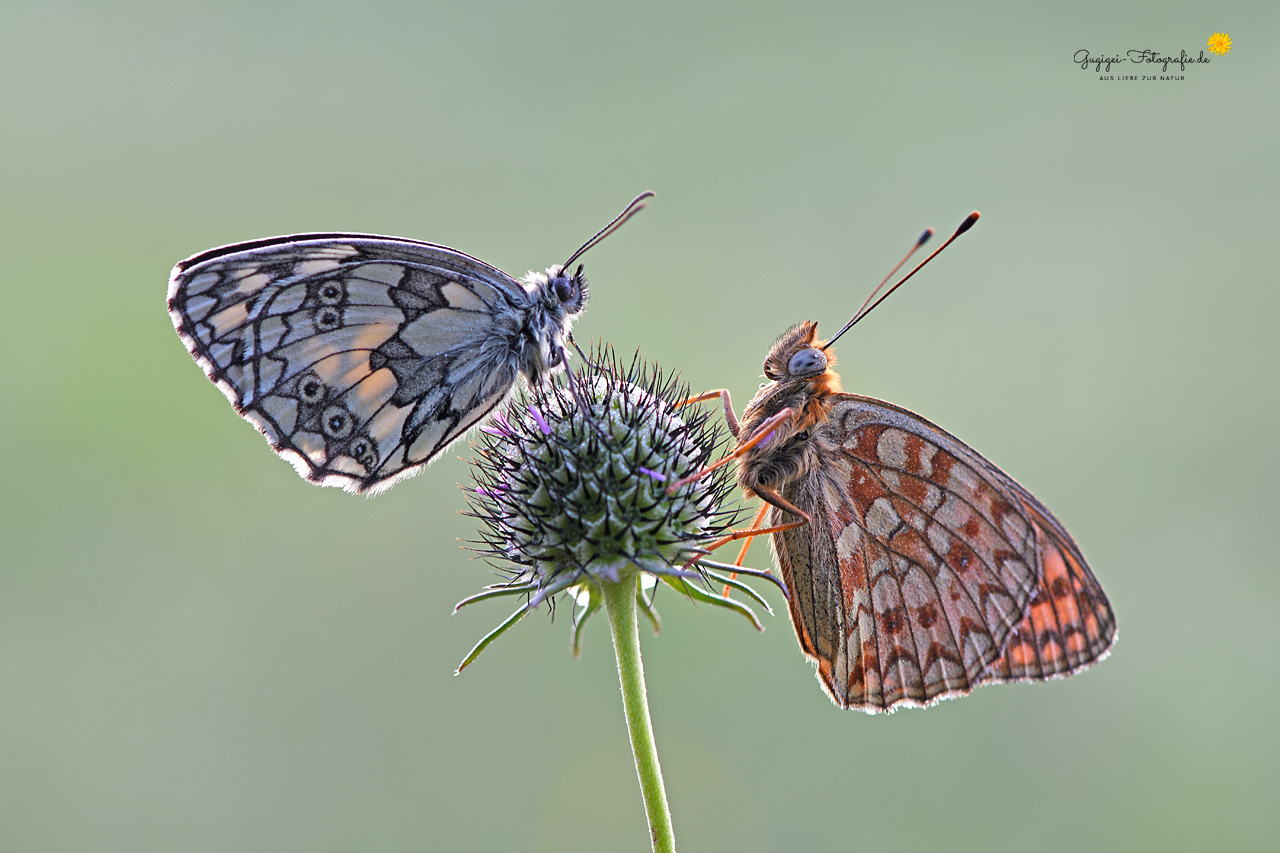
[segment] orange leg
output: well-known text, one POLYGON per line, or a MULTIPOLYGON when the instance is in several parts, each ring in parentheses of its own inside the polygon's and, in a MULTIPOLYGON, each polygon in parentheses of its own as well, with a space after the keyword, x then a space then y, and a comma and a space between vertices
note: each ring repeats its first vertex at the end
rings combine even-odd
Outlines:
MULTIPOLYGON (((771 490, 758 487, 754 491, 764 502, 748 530, 734 531, 709 545, 706 550, 713 551, 732 541, 746 539, 733 565, 741 567, 754 537, 796 528, 810 523, 810 516, 771 490), (759 527, 765 516, 770 504, 792 514, 800 516, 801 520, 771 527, 759 527)), ((668 492, 672 493, 684 486, 697 481, 741 456, 747 451, 769 438, 777 427, 793 414, 793 409, 786 407, 762 422, 750 439, 740 445, 731 453, 696 473, 668 485, 668 492)), ((726 420, 733 436, 740 439, 740 425, 733 410, 729 393, 725 388, 715 391, 709 391, 682 401, 676 405, 683 406, 720 397, 723 403, 726 420)), ((687 569, 700 558, 696 557, 683 566, 687 569)), ((723 594, 728 597, 730 590, 726 585, 723 594)), ((736 579, 736 572, 730 576, 736 579)))
MULTIPOLYGON (((748 537, 740 551, 738 556, 735 560, 733 565, 740 566, 744 563, 747 554, 752 541, 754 537, 748 537)), ((767 512, 768 505, 763 503, 752 523, 752 527, 754 528, 761 524, 767 512)))
POLYGON ((709 391, 679 402, 676 406, 681 406, 713 399, 717 397, 721 398, 723 404, 726 421, 732 435, 735 439, 739 438, 740 430, 738 420, 732 406, 731 398, 727 388, 713 391, 709 391))
MULTIPOLYGON (((753 536, 746 537, 743 545, 738 555, 733 564, 735 566, 742 566, 751 545, 755 537, 753 536)), ((755 528, 759 526, 767 513, 768 503, 762 503, 761 508, 753 520, 751 527, 755 528)), ((730 594, 730 587, 726 585, 721 594, 727 598, 730 594)), ((731 578, 736 579, 737 573, 735 572, 730 575, 731 578)))
POLYGON ((672 483, 667 489, 668 493, 673 493, 680 488, 697 481, 734 460, 770 436, 779 425, 792 416, 793 411, 790 407, 786 407, 764 421, 751 439, 741 444, 731 453, 704 468, 700 471, 672 483))
MULTIPOLYGON (((730 532, 706 547, 706 551, 714 551, 732 541, 785 531, 809 524, 812 519, 808 514, 783 498, 779 494, 763 487, 757 487, 754 492, 765 501, 791 514, 800 516, 800 520, 775 526, 730 532)), ((687 569, 694 564, 700 557, 695 557, 683 566, 687 569)))

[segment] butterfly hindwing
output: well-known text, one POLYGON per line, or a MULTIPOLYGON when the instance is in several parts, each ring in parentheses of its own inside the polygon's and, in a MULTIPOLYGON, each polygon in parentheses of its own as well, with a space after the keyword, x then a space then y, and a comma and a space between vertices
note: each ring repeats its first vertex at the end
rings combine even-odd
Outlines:
POLYGON ((1116 620, 1105 594, 1073 540, 1053 515, 1030 495, 1024 493, 1023 504, 1035 521, 1041 570, 1040 579, 1025 617, 1012 633, 1000 657, 989 665, 982 682, 1034 681, 1065 677, 1105 658, 1116 639, 1116 620))
POLYGON ((358 492, 379 489, 419 469, 506 398, 518 377, 509 346, 518 333, 528 295, 522 286, 501 271, 455 250, 423 242, 350 234, 322 234, 277 238, 215 249, 178 264, 170 279, 169 308, 174 324, 191 354, 237 409, 309 480, 358 492))
MULTIPOLYGON (((836 394, 816 437, 830 447, 822 466, 787 490, 787 498, 811 515, 811 524, 775 534, 775 552, 792 593, 791 615, 804 652, 818 661, 820 681, 839 705, 871 711, 890 710, 899 705, 925 705, 992 681, 1046 678, 1078 669, 1100 658, 1114 637, 1114 620, 1096 581, 1060 524, 1024 490, 968 446, 922 418, 893 405, 857 395, 836 394), (1073 659, 1048 647, 1036 659, 1054 661, 1035 670, 1012 642, 1046 631, 1043 585, 1074 589, 1072 616, 1052 623, 1061 638, 1064 623, 1079 630, 1058 647, 1071 647, 1073 659)), ((785 514, 774 509, 770 524, 782 522, 785 514)))

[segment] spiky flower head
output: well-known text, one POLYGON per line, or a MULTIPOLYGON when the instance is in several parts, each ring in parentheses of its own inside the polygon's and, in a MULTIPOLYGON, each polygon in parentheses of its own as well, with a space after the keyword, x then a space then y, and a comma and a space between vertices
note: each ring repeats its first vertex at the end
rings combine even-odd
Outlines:
MULTIPOLYGON (((628 367, 605 345, 595 347, 573 377, 534 388, 483 429, 473 464, 474 490, 469 500, 471 512, 484 526, 474 550, 507 571, 508 579, 460 603, 457 607, 500 595, 526 595, 526 604, 471 652, 463 666, 519 618, 556 594, 569 591, 583 608, 575 617, 575 654, 583 620, 599 607, 598 584, 632 582, 643 588, 659 578, 697 600, 718 602, 756 618, 739 602, 703 591, 688 581, 708 578, 708 568, 700 563, 686 567, 737 519, 739 509, 730 501, 734 482, 728 466, 670 492, 668 486, 701 470, 728 442, 719 420, 700 407, 681 407, 690 390, 679 379, 645 363, 637 353, 628 367)), ((642 596, 642 604, 657 628, 657 616, 642 596)))

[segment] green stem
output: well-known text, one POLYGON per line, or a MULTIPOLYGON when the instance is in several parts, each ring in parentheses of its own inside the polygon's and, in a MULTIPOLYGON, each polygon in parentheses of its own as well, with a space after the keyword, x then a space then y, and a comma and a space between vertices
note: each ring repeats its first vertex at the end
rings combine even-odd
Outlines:
POLYGON ((604 601, 611 625, 628 730, 649 824, 654 853, 675 853, 674 835, 649 714, 640 649, 636 606, 637 578, 633 574, 616 583, 601 582, 604 601))

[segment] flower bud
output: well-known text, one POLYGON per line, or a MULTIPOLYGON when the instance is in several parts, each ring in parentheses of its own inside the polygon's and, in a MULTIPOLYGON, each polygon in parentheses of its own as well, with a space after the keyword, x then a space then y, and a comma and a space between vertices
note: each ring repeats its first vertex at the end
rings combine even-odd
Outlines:
MULTIPOLYGON (((766 607, 763 599, 739 581, 716 574, 708 564, 732 571, 739 568, 694 560, 707 554, 706 546, 725 534, 740 512, 729 500, 735 485, 731 468, 726 465, 669 493, 668 485, 700 473, 729 444, 718 413, 682 404, 690 395, 687 386, 635 356, 625 368, 610 349, 600 345, 571 377, 534 387, 483 428, 473 466, 475 485, 469 513, 485 525, 474 551, 507 570, 510 577, 459 603, 457 607, 503 595, 526 595, 528 602, 476 646, 459 670, 520 618, 558 593, 569 591, 583 609, 575 616, 574 647, 576 655, 583 622, 601 606, 600 583, 635 583, 640 603, 657 630, 658 617, 640 590, 650 587, 640 575, 656 576, 688 598, 736 610, 761 627, 753 612, 739 601, 701 589, 689 580, 712 580, 732 586, 766 607)), ((745 573, 774 580, 769 574, 740 568, 745 573)))

